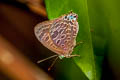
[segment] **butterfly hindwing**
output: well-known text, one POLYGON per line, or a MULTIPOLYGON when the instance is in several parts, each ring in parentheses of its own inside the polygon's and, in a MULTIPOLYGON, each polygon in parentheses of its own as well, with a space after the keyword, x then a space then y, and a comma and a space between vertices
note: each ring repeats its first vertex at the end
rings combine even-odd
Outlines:
POLYGON ((50 28, 54 21, 55 20, 51 21, 47 21, 37 24, 34 29, 35 35, 40 42, 46 47, 54 52, 59 54, 62 53, 62 50, 60 49, 55 45, 54 44, 50 36, 49 32, 50 28))

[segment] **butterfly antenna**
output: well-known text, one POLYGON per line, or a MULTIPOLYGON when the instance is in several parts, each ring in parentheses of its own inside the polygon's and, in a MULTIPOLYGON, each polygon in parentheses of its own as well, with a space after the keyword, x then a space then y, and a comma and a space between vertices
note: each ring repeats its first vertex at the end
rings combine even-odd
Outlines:
POLYGON ((58 56, 57 56, 48 69, 49 72, 53 66, 54 65, 58 58, 58 56))
POLYGON ((57 56, 59 55, 54 55, 52 56, 51 56, 42 60, 37 61, 37 63, 40 63, 47 60, 57 56))

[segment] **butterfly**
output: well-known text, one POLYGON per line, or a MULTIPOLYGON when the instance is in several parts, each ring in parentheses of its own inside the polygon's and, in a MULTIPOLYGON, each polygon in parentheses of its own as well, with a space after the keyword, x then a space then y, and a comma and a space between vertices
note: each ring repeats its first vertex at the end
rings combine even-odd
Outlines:
POLYGON ((65 58, 63 57, 68 58, 70 58, 74 56, 80 56, 78 55, 72 55, 73 49, 76 45, 76 39, 79 29, 79 25, 77 21, 78 17, 79 16, 75 13, 71 11, 72 12, 70 12, 67 14, 65 14, 55 19, 49 21, 45 21, 40 23, 35 26, 34 31, 36 37, 39 41, 40 42, 46 47, 57 54, 58 55, 54 55, 42 60, 38 61, 38 63, 39 63, 46 60, 56 56, 59 56, 56 59, 59 57, 61 59, 65 58))

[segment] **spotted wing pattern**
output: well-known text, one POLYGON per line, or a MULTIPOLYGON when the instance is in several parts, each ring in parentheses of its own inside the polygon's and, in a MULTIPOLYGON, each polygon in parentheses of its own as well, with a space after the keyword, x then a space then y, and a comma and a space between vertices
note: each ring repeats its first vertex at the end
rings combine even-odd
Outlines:
POLYGON ((49 31, 50 28, 53 23, 54 19, 53 21, 47 21, 37 24, 34 29, 35 35, 40 42, 46 47, 54 52, 59 54, 59 53, 63 52, 55 45, 54 44, 50 36, 49 31))
POLYGON ((73 49, 76 44, 76 38, 78 31, 79 26, 78 25, 77 21, 74 22, 74 23, 68 20, 64 20, 61 16, 61 18, 57 19, 52 25, 50 28, 50 35, 53 42, 58 48, 62 49, 62 53, 59 54, 64 55, 70 55, 72 53, 73 49))

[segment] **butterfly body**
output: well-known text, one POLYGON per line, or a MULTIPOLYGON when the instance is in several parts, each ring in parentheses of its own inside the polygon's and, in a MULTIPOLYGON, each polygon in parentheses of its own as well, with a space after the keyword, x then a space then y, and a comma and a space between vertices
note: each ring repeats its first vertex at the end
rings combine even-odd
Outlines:
POLYGON ((50 21, 47 21, 37 24, 34 29, 35 35, 40 42, 46 47, 52 51, 58 54, 58 56, 62 59, 64 57, 68 58, 71 57, 72 52, 74 47, 75 47, 76 43, 76 37, 78 33, 79 27, 77 20, 78 17, 77 14, 76 14, 72 12, 69 13, 64 15, 60 17, 50 21))

